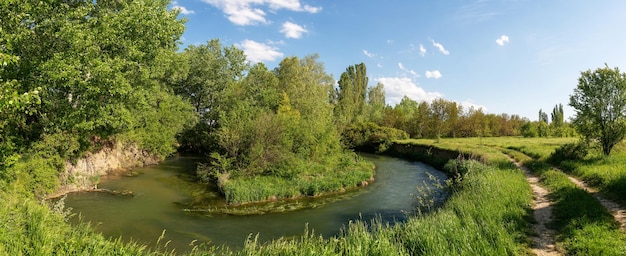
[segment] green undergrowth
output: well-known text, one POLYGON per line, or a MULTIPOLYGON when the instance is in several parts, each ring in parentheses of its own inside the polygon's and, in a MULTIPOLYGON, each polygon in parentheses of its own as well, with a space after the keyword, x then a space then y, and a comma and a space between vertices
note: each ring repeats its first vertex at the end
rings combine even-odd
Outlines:
POLYGON ((341 157, 338 162, 331 165, 308 163, 294 164, 297 170, 288 175, 264 175, 228 177, 225 175, 218 176, 218 185, 225 197, 226 202, 231 205, 235 205, 285 199, 293 199, 302 197, 319 196, 324 194, 337 192, 363 185, 367 182, 371 180, 374 175, 374 165, 363 160, 355 154, 351 157, 341 157))
POLYGON ((34 200, 8 192, 0 192, 0 255, 142 255, 147 253, 146 247, 133 243, 122 242, 121 239, 109 240, 96 233, 86 224, 71 226, 67 222, 68 213, 59 205, 51 208, 34 200))

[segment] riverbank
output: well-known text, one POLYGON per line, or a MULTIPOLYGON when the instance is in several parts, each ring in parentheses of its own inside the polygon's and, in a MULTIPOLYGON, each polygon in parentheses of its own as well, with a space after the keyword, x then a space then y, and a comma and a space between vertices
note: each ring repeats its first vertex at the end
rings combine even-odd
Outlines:
MULTIPOLYGON (((252 236, 246 241, 243 250, 232 250, 225 247, 216 247, 194 244, 189 255, 260 255, 313 255, 336 254, 383 255, 512 255, 526 254, 529 250, 527 240, 530 193, 522 172, 509 165, 493 164, 494 158, 486 158, 489 165, 485 165, 471 161, 458 166, 467 170, 462 177, 446 188, 450 193, 449 197, 438 210, 425 214, 410 216, 404 224, 391 225, 376 221, 353 221, 339 234, 330 238, 322 238, 313 231, 307 230, 297 239, 280 239, 270 242, 263 242, 252 236)), ((9 251, 0 247, 0 252, 13 252, 22 250, 41 251, 45 248, 51 253, 60 252, 66 255, 79 255, 88 252, 99 252, 126 251, 135 255, 163 255, 165 241, 159 244, 161 249, 157 254, 143 247, 118 242, 112 243, 87 243, 90 249, 66 241, 101 241, 101 237, 82 227, 74 227, 72 233, 64 233, 62 239, 56 235, 43 235, 41 239, 37 239, 24 229, 12 228, 4 231, 18 232, 14 234, 0 233, 0 244, 16 245, 9 251)), ((43 233, 57 234, 58 224, 44 222, 39 225, 43 233)), ((0 216, 0 222, 4 223, 14 216, 9 214, 0 216)), ((484 152, 475 150, 472 154, 483 156, 484 152)), ((70 230, 68 224, 62 224, 64 230, 70 230)), ((44 215, 53 214, 49 209, 44 215)), ((25 208, 21 211, 33 211, 25 208)), ((175 255, 171 252, 164 255, 175 255)))
POLYGON ((47 199, 54 199, 73 192, 97 190, 97 186, 102 176, 125 173, 129 172, 133 168, 157 164, 164 159, 139 148, 133 144, 130 145, 118 142, 115 142, 104 146, 99 150, 95 152, 89 152, 83 157, 74 161, 66 160, 64 169, 59 175, 59 186, 54 192, 47 195, 47 199))

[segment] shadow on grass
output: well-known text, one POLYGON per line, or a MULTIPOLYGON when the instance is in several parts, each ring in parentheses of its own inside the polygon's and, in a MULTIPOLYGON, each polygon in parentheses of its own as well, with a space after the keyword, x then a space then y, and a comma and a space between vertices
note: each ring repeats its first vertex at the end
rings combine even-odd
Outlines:
POLYGON ((622 205, 626 205, 626 198, 623 196, 626 195, 626 175, 622 175, 622 176, 609 182, 602 187, 601 192, 606 195, 611 199, 617 202, 622 205))

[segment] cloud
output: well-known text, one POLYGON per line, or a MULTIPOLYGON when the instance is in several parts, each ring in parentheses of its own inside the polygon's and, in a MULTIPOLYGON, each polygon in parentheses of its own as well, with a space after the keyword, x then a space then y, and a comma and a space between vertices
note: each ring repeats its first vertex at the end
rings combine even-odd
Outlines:
POLYGON ((442 53, 445 55, 449 55, 450 53, 449 51, 445 49, 443 45, 434 41, 435 40, 431 40, 431 41, 433 45, 434 46, 442 53))
POLYGON ((421 44, 419 46, 419 52, 420 56, 425 56, 425 55, 427 51, 425 47, 421 44))
POLYGON ((442 93, 434 92, 427 92, 416 84, 409 78, 393 77, 381 77, 376 80, 384 85, 387 103, 393 106, 399 103, 404 96, 407 96, 412 99, 418 101, 427 101, 429 102, 437 98, 443 97, 442 93))
POLYGON ((273 12, 282 9, 293 11, 301 12, 316 13, 321 11, 321 7, 316 7, 304 4, 304 5, 298 0, 201 0, 223 11, 230 21, 235 24, 240 26, 253 25, 261 23, 268 23, 264 9, 268 9, 273 12))
POLYGON ((505 35, 502 35, 501 37, 496 40, 496 43, 501 46, 502 46, 506 43, 509 43, 509 37, 505 35))
POLYGON ((376 56, 375 54, 371 53, 366 50, 363 50, 363 52, 367 57, 372 58, 376 56))
POLYGON ((289 22, 284 22, 280 31, 281 33, 285 34, 285 37, 290 38, 298 39, 302 37, 303 34, 308 32, 305 28, 297 24, 289 22))
POLYGON ((179 5, 177 1, 172 1, 172 5, 171 9, 174 10, 178 10, 181 14, 186 15, 193 14, 196 13, 192 10, 190 10, 183 6, 179 5))
POLYGON ((279 49, 270 45, 261 43, 251 40, 246 39, 235 46, 243 50, 246 55, 248 60, 254 63, 266 61, 274 61, 283 56, 284 54, 278 51, 279 49))
POLYGON ((431 78, 438 79, 442 77, 442 75, 439 70, 434 70, 432 71, 426 71, 425 74, 426 78, 431 78))
POLYGON ((414 71, 415 70, 410 70, 404 67, 404 66, 400 61, 398 64, 399 69, 403 71, 408 73, 414 77, 419 77, 421 76, 414 71))

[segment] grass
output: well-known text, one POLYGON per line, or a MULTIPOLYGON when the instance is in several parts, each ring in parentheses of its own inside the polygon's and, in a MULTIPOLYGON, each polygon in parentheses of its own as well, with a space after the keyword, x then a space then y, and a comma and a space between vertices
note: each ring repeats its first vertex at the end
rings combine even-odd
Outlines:
MULTIPOLYGON (((309 230, 305 230, 302 236, 290 239, 284 238, 262 244, 253 236, 246 238, 244 248, 236 251, 225 247, 213 247, 206 245, 198 245, 187 255, 525 255, 530 254, 528 237, 531 231, 528 224, 532 222, 530 203, 532 194, 523 174, 512 166, 504 152, 532 167, 552 193, 555 221, 551 224, 558 232, 559 247, 569 255, 617 255, 626 253, 626 240, 611 217, 590 194, 575 187, 563 173, 551 169, 544 161, 550 151, 568 141, 512 138, 476 138, 468 139, 429 141, 404 141, 405 145, 414 144, 451 150, 457 150, 481 160, 484 164, 473 161, 465 162, 466 171, 453 182, 448 183, 449 196, 442 206, 430 212, 410 217, 405 223, 385 224, 380 221, 355 221, 346 226, 338 236, 322 237, 309 230)), ((15 255, 48 255, 52 254, 77 255, 170 255, 175 253, 167 250, 167 243, 163 244, 161 250, 153 251, 135 243, 125 243, 118 240, 108 241, 85 225, 73 227, 66 223, 61 210, 53 210, 30 199, 22 199, 3 192, 0 196, 0 254, 15 255)), ((619 164, 622 158, 618 157, 584 162, 588 167, 598 163, 619 164)))
POLYGON ((626 143, 622 142, 616 146, 610 156, 603 156, 597 149, 592 151, 584 160, 575 161, 571 160, 560 162, 559 167, 580 178, 589 184, 598 188, 604 194, 611 199, 620 203, 626 206, 626 199, 624 196, 626 193, 626 167, 626 143))
MULTIPOLYGON (((626 255, 626 236, 620 230, 612 215, 607 211, 593 195, 578 187, 568 179, 567 175, 553 168, 546 161, 556 147, 550 143, 535 142, 527 144, 522 147, 516 146, 508 146, 506 152, 518 161, 522 162, 536 174, 540 176, 541 182, 551 193, 550 197, 555 202, 553 210, 553 220, 551 224, 558 233, 559 247, 570 255, 626 255)), ((507 145, 499 145, 502 147, 507 145)))
POLYGON ((319 196, 325 194, 339 192, 362 185, 365 182, 371 180, 374 175, 374 165, 363 160, 355 154, 350 154, 351 157, 347 156, 341 157, 337 163, 331 163, 327 165, 313 164, 311 163, 298 165, 298 170, 292 175, 286 177, 282 176, 270 175, 243 176, 231 178, 220 184, 220 189, 224 194, 226 202, 231 205, 237 205, 262 202, 267 201, 274 201, 280 199, 291 199, 309 196, 319 196))
POLYGON ((127 243, 120 240, 108 240, 101 235, 96 233, 87 225, 81 225, 73 227, 66 223, 65 213, 54 212, 47 206, 28 198, 5 192, 0 192, 0 255, 142 255, 148 252, 146 248, 135 243, 127 243))
MULTIPOLYGON (((514 169, 502 169, 473 161, 468 163, 469 171, 450 187, 452 194, 442 207, 430 213, 411 217, 406 223, 387 225, 375 220, 371 222, 357 221, 350 223, 338 236, 327 238, 315 235, 313 231, 307 231, 299 238, 291 240, 280 239, 264 244, 259 243, 255 237, 250 237, 241 251, 221 251, 220 253, 235 255, 523 255, 528 253, 527 241, 529 210, 528 205, 531 195, 522 172, 514 169)), ((201 251, 196 254, 202 255, 201 251)))
MULTIPOLYGON (((248 237, 243 249, 235 251, 228 248, 198 245, 188 255, 414 255, 418 254, 439 255, 528 255, 528 226, 530 191, 521 172, 513 168, 503 168, 498 165, 486 165, 472 161, 466 163, 467 171, 448 187, 450 194, 449 199, 439 208, 431 212, 410 217, 407 222, 393 225, 384 224, 380 221, 355 221, 346 226, 339 235, 324 238, 307 229, 301 237, 261 243, 254 237, 248 237)), ((174 252, 167 252, 167 242, 163 245, 160 251, 153 251, 135 243, 126 244, 118 240, 110 241, 95 233, 87 226, 72 227, 66 223, 61 210, 54 211, 30 199, 18 199, 7 195, 1 195, 0 222, 0 254, 21 255, 170 255, 174 252)), ((485 152, 476 151, 471 153, 479 155, 485 152)))

